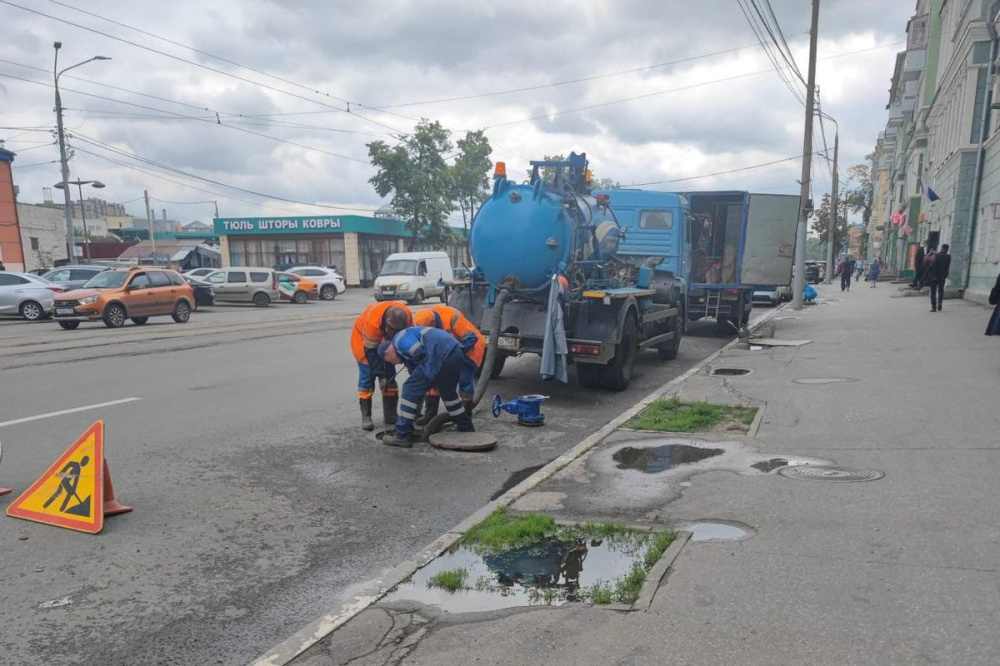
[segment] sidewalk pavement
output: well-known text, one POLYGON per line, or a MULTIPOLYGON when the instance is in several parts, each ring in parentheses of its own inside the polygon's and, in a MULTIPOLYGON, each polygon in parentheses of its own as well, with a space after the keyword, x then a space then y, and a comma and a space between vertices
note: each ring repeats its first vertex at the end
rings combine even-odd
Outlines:
POLYGON ((610 451, 642 436, 619 431, 520 499, 512 508, 542 510, 561 519, 616 519, 631 523, 678 526, 709 520, 741 526, 751 535, 743 541, 687 542, 646 611, 618 612, 582 604, 457 615, 418 605, 374 605, 294 660, 297 666, 337 664, 729 664, 1000 664, 1000 492, 1000 417, 994 412, 1000 369, 997 341, 983 335, 990 311, 980 306, 949 299, 942 313, 931 313, 926 299, 894 298, 896 288, 861 285, 846 294, 833 285, 821 288, 820 303, 796 312, 786 309, 774 318, 777 339, 813 341, 800 347, 733 348, 671 391, 686 399, 765 404, 756 435, 726 439, 757 453, 793 460, 820 459, 836 465, 885 472, 880 480, 852 483, 799 480, 751 469, 736 461, 730 470, 692 465, 686 474, 644 474, 610 465, 610 451), (750 374, 724 377, 711 374, 716 367, 746 368, 750 374))

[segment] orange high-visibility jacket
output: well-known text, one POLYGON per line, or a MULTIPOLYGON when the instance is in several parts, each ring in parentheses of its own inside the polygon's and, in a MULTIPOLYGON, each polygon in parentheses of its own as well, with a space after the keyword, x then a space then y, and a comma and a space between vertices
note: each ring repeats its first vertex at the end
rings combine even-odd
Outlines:
POLYGON ((359 363, 367 363, 365 349, 376 349, 382 341, 387 340, 383 336, 385 314, 390 307, 397 306, 406 310, 409 320, 408 325, 413 326, 413 317, 408 307, 400 301, 386 301, 371 304, 359 315, 354 324, 350 342, 353 355, 359 363))
POLYGON ((477 328, 456 308, 441 304, 417 312, 414 316, 414 325, 419 326, 430 326, 442 329, 450 333, 462 344, 467 356, 481 367, 485 355, 486 343, 484 338, 477 328))

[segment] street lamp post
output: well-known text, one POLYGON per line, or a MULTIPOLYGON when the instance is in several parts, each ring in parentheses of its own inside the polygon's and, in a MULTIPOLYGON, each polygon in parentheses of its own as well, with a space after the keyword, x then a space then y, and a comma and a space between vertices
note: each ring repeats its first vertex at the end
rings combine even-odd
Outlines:
POLYGON ((96 56, 61 70, 58 70, 58 53, 63 44, 57 40, 54 44, 55 54, 54 67, 55 107, 57 119, 57 129, 62 179, 61 183, 64 194, 64 214, 66 225, 67 261, 72 262, 74 257, 75 239, 72 221, 71 198, 69 190, 69 171, 62 112, 61 98, 58 86, 60 76, 67 71, 96 60, 110 60, 110 57, 102 56, 96 56))
POLYGON ((84 233, 84 246, 86 263, 91 264, 91 256, 89 244, 89 232, 87 228, 84 201, 82 191, 82 185, 89 185, 98 189, 106 187, 101 181, 85 181, 78 179, 67 183, 59 183, 55 184, 55 188, 63 189, 64 185, 76 185, 78 188, 79 196, 78 200, 81 208, 81 215, 84 233))

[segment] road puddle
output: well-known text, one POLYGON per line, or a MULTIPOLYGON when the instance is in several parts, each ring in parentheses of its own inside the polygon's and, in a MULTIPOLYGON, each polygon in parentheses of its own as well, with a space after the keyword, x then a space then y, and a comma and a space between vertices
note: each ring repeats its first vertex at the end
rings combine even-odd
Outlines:
POLYGON ((617 464, 618 469, 637 470, 648 474, 663 472, 680 465, 695 463, 724 453, 724 449, 714 448, 704 448, 681 444, 669 444, 655 447, 638 447, 626 446, 616 451, 612 457, 617 464))
POLYGON ((789 465, 789 460, 781 458, 771 458, 771 459, 758 462, 750 465, 752 468, 767 474, 772 471, 789 465))
POLYGON ((624 578, 636 563, 642 563, 647 533, 632 533, 609 538, 581 537, 569 539, 551 538, 532 544, 494 553, 481 553, 461 544, 415 573, 411 578, 388 593, 382 602, 415 601, 438 607, 445 612, 462 613, 499 610, 507 608, 544 605, 559 606, 569 602, 589 601, 596 586, 613 586, 616 580, 624 578), (451 591, 440 586, 440 580, 450 580, 457 589, 451 591))
POLYGON ((691 542, 723 541, 735 541, 742 540, 748 537, 748 533, 746 531, 734 526, 720 523, 697 523, 685 528, 692 534, 691 538, 691 542))

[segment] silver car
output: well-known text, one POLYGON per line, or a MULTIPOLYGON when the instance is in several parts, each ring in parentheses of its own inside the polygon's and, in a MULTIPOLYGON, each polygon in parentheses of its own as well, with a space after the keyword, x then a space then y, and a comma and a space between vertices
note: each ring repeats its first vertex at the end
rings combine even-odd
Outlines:
POLYGON ((36 321, 51 316, 56 293, 63 291, 61 287, 41 277, 27 273, 0 271, 0 315, 18 315, 29 321, 36 321))
POLYGON ((60 286, 67 291, 82 288, 91 278, 100 273, 109 270, 109 267, 98 265, 69 265, 56 268, 42 275, 43 278, 60 286))
POLYGON ((288 269, 288 272, 301 276, 316 283, 318 287, 320 299, 325 300, 333 300, 347 289, 344 278, 335 270, 326 267, 318 266, 299 266, 288 269))

